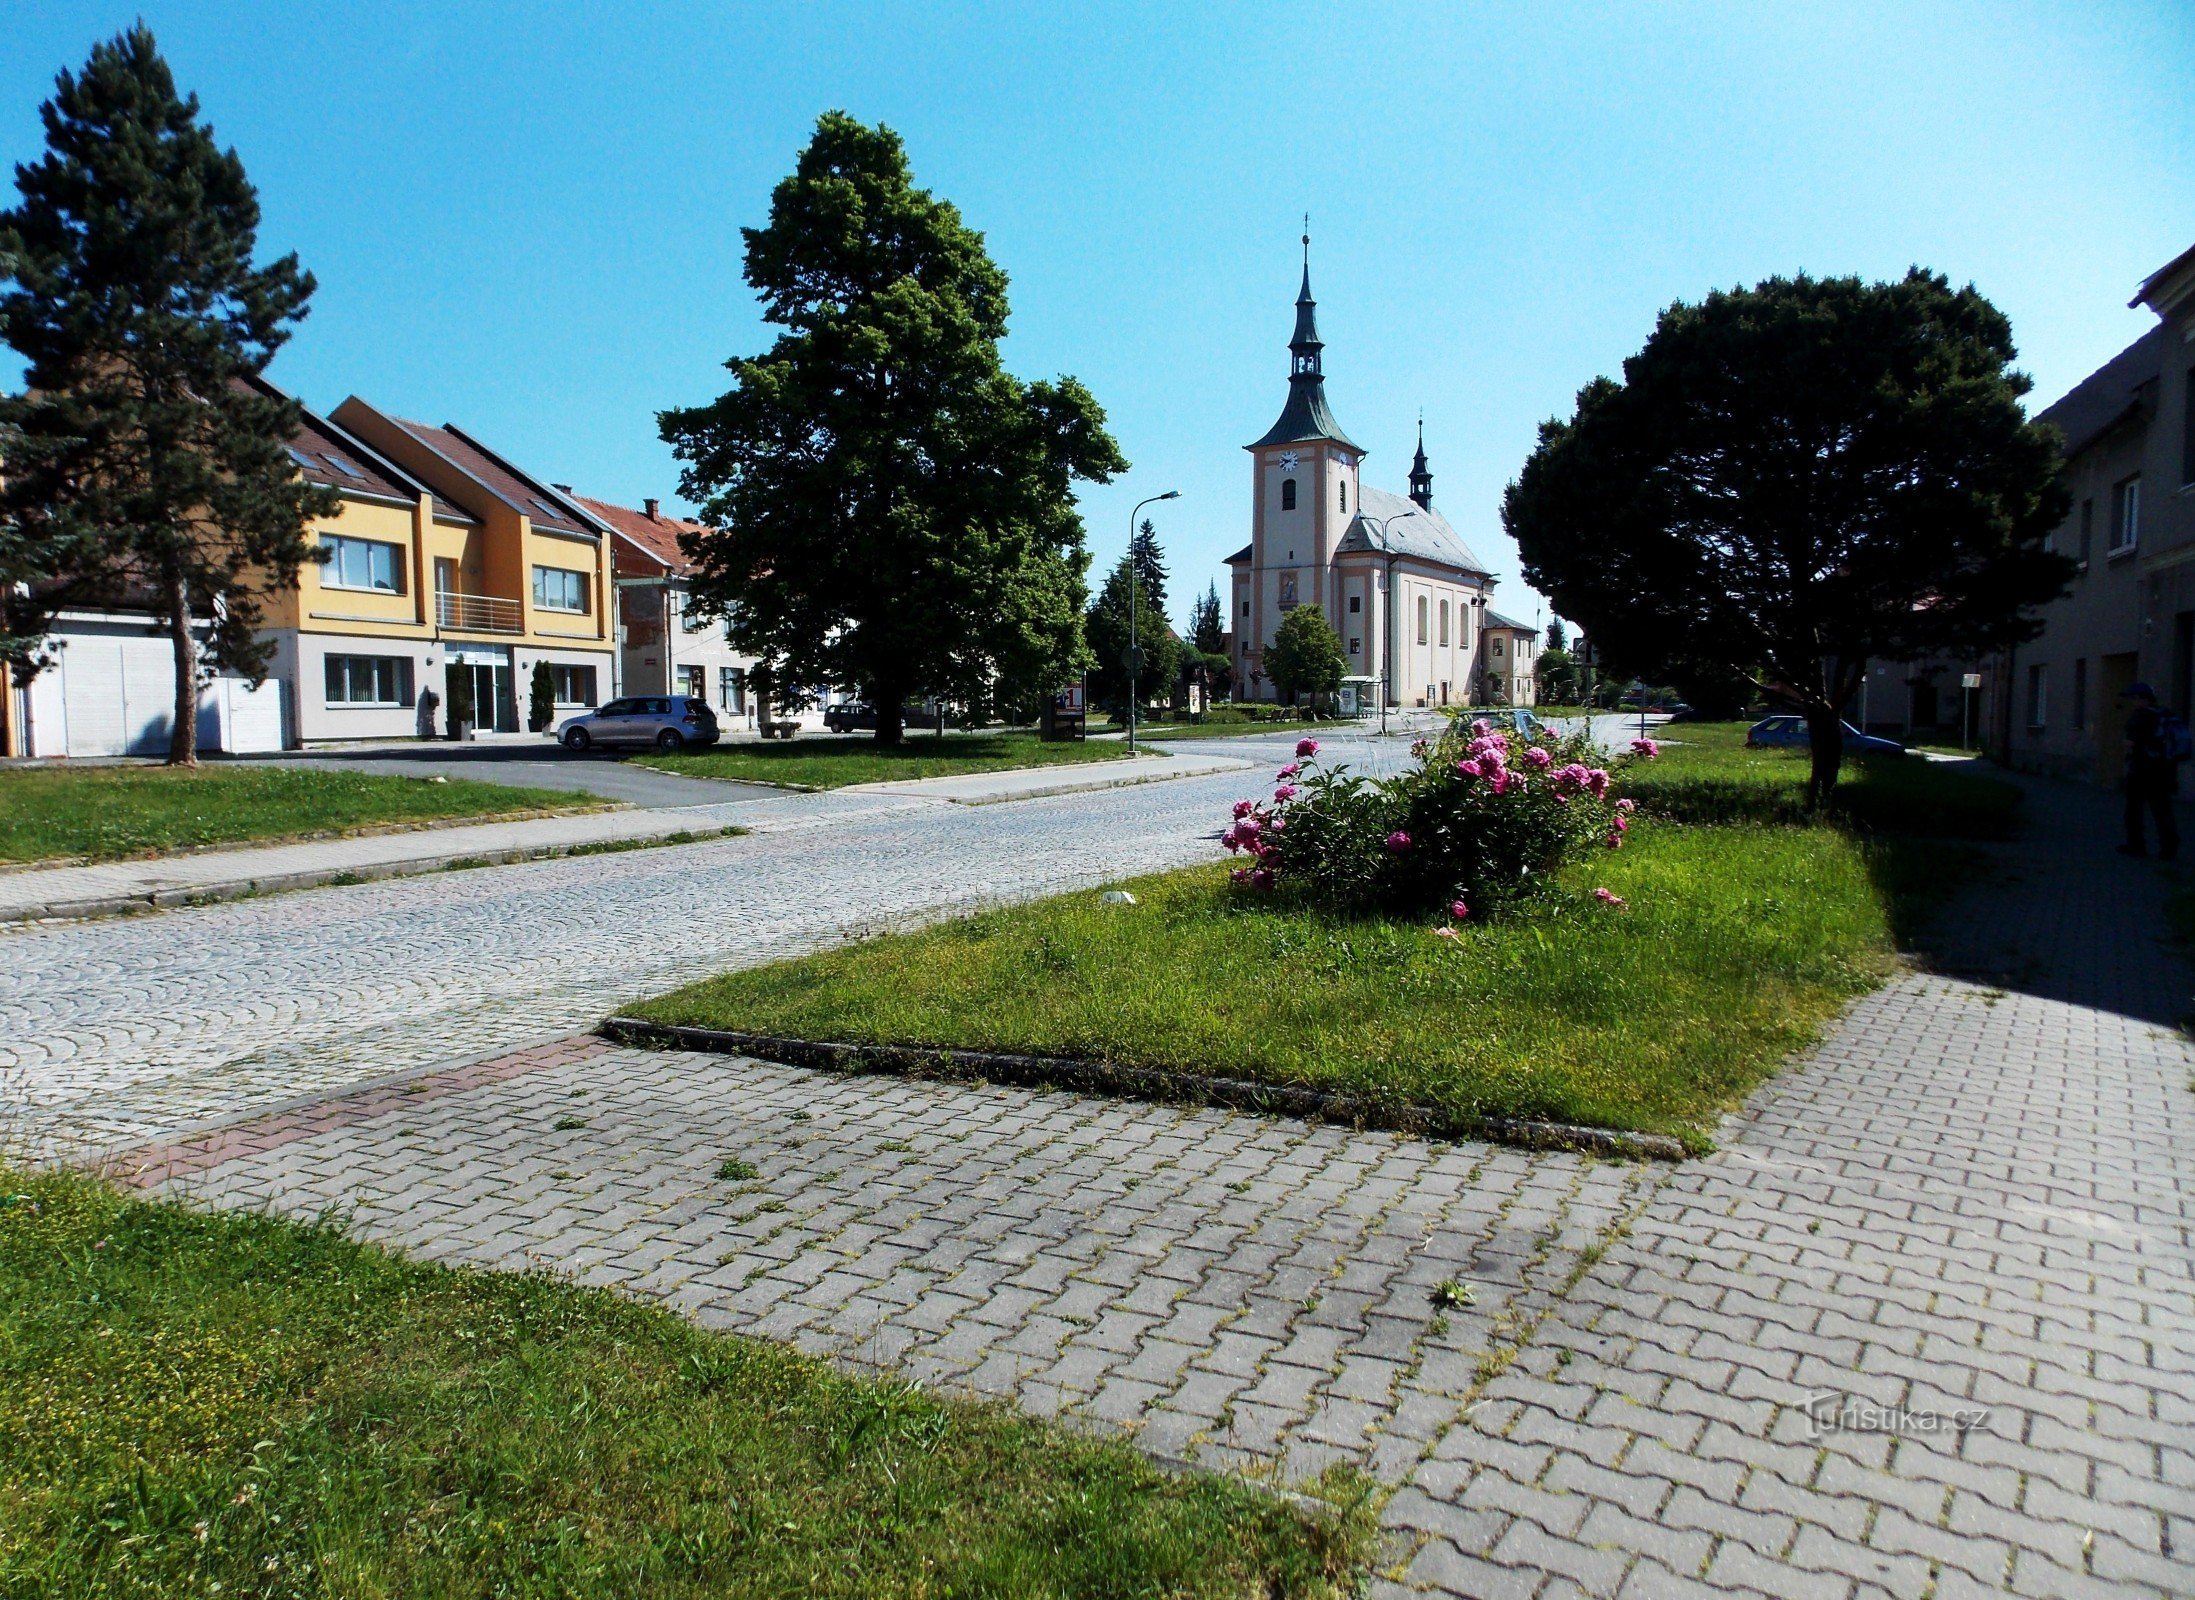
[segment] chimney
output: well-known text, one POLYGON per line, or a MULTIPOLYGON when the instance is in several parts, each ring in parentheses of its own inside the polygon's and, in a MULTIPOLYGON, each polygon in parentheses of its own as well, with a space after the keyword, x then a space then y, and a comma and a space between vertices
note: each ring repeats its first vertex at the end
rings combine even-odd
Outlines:
POLYGON ((553 483, 552 487, 561 493, 568 495, 573 494, 573 486, 567 483, 553 483))
POLYGON ((659 499, 651 497, 643 500, 644 511, 647 518, 652 521, 659 520, 659 499))

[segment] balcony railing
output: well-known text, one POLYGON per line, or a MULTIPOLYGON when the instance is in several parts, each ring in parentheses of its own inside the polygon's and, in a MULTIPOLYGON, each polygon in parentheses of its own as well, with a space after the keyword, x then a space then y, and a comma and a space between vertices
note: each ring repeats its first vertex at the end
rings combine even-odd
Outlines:
POLYGON ((438 590, 436 598, 439 625, 446 629, 469 632, 518 633, 523 632, 523 612, 520 602, 515 599, 438 590))

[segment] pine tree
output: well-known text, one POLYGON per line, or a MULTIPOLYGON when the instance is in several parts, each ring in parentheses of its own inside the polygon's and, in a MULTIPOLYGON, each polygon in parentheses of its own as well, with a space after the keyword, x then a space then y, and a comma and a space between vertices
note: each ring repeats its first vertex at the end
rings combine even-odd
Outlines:
MULTIPOLYGON (((1129 696, 1129 676, 1124 662, 1130 644, 1129 603, 1131 555, 1124 555, 1108 577, 1084 622, 1093 663, 1088 677, 1093 702, 1124 718, 1129 696)), ((1154 602, 1144 584, 1142 563, 1136 563, 1134 639, 1144 658, 1134 686, 1143 703, 1167 695, 1180 673, 1182 647, 1159 605, 1154 602)))
POLYGON ((11 440, 5 487, 0 489, 0 588, 29 585, 0 620, 0 648, 29 671, 60 607, 88 599, 152 605, 174 649, 175 695, 169 762, 194 766, 201 671, 226 667, 262 680, 272 645, 256 636, 265 594, 289 586, 313 551, 306 524, 337 509, 337 496, 303 483, 284 448, 303 421, 296 404, 247 381, 260 375, 306 309, 315 284, 293 256, 254 266, 259 204, 239 158, 199 122, 197 97, 180 98, 150 30, 142 23, 94 49, 80 74, 62 72, 42 113, 48 151, 15 173, 21 202, 0 216, 0 335, 26 362, 25 393, 0 398, 0 427, 11 440))
POLYGON ((734 386, 710 405, 661 413, 662 435, 686 464, 681 485, 716 530, 688 538, 699 615, 727 617, 729 638, 785 684, 858 684, 877 708, 877 742, 898 742, 904 701, 928 693, 970 704, 1046 696, 1081 660, 1087 554, 1071 483, 1104 481, 1127 467, 1092 395, 1074 379, 1025 383, 1003 370, 998 347, 1007 325, 1006 278, 954 206, 915 186, 899 136, 831 111, 773 195, 769 225, 746 231, 745 276, 782 332, 767 355, 728 362, 734 386))
POLYGON ((1191 641, 1198 650, 1208 655, 1225 653, 1225 615, 1215 584, 1209 584, 1206 595, 1196 601, 1192 611, 1190 630, 1191 641))
POLYGON ((1154 524, 1145 518, 1131 542, 1130 553, 1136 565, 1139 590, 1162 615, 1168 611, 1167 590, 1168 576, 1162 550, 1156 539, 1154 524))
POLYGON ((1549 650, 1566 652, 1568 648, 1568 639, 1564 625, 1560 618, 1550 618, 1547 630, 1547 646, 1549 650))

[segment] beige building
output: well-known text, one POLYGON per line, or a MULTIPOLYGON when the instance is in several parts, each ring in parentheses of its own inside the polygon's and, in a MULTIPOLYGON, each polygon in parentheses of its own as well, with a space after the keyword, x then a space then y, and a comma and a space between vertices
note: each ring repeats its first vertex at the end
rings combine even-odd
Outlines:
POLYGON ((2015 765, 2111 783, 2121 774, 2125 707, 2118 695, 2130 682, 2147 681, 2167 704, 2185 713, 2195 698, 2195 364, 2195 247, 2150 275, 2130 303, 2155 312, 2159 323, 2040 415, 2064 432, 2070 511, 2051 546, 2076 561, 2078 569, 2069 593, 2044 609, 2044 633, 2008 653, 1992 675, 2004 686, 1992 704, 1992 743, 2015 765))
POLYGON ((1483 675, 1479 698, 1487 704, 1526 707, 1538 704, 1536 675, 1539 629, 1490 611, 1485 614, 1482 636, 1483 675))
POLYGON ((1435 509, 1421 432, 1407 499, 1360 483, 1359 468, 1367 452, 1347 436, 1329 410, 1306 262, 1292 341, 1289 396, 1280 418, 1248 449, 1253 463, 1251 541, 1227 561, 1231 570, 1229 623, 1237 699, 1273 701, 1277 692, 1262 670, 1263 655, 1285 615, 1299 605, 1319 605, 1343 643, 1346 675, 1379 684, 1389 706, 1436 706, 1484 698, 1482 638, 1492 577, 1435 509))

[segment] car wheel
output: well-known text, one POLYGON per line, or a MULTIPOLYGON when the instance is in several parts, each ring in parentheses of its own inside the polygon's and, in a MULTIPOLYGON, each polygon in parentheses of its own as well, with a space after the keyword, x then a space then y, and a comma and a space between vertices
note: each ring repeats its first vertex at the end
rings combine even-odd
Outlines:
POLYGON ((576 752, 584 752, 590 747, 591 737, 585 728, 575 727, 568 730, 564 735, 562 741, 566 748, 576 752))
POLYGON ((675 752, 681 749, 686 741, 677 730, 665 728, 656 736, 655 744, 658 749, 665 752, 675 752))

